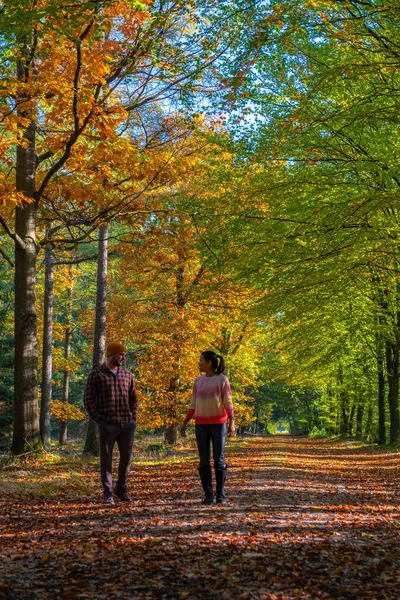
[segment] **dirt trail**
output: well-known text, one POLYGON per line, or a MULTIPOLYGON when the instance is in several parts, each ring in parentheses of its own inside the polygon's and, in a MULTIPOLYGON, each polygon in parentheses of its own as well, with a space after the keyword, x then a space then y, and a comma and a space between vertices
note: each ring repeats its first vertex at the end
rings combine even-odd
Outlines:
POLYGON ((197 462, 195 451, 183 462, 135 465, 132 476, 135 492, 134 502, 129 505, 119 504, 113 509, 94 501, 98 487, 97 467, 75 464, 73 478, 68 464, 22 471, 5 471, 0 482, 0 598, 22 600, 78 598, 102 599, 235 599, 286 600, 305 598, 356 600, 400 598, 400 499, 399 492, 400 454, 379 452, 350 443, 336 443, 280 436, 269 438, 252 438, 243 443, 232 441, 227 453, 229 468, 228 490, 229 502, 222 506, 205 507, 199 503, 200 491, 196 473, 197 462))

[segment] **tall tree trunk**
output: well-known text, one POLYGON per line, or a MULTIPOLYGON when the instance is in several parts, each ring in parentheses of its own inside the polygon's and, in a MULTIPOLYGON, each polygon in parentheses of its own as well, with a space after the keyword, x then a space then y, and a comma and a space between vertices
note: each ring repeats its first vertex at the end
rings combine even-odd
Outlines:
POLYGON ((179 376, 172 378, 171 377, 169 386, 168 399, 167 422, 164 437, 166 444, 171 445, 175 445, 177 440, 177 424, 179 416, 177 413, 177 408, 176 395, 179 385, 179 376))
POLYGON ((36 211, 34 204, 16 209, 16 232, 25 242, 26 248, 22 249, 16 243, 15 254, 15 360, 14 383, 14 424, 12 450, 15 455, 30 450, 37 449, 41 446, 38 407, 38 391, 37 387, 38 369, 38 355, 36 305, 36 249, 35 245, 36 211))
POLYGON ((378 373, 378 441, 380 445, 386 444, 386 434, 385 411, 385 387, 384 364, 384 359, 381 351, 380 350, 377 361, 378 373))
POLYGON ((50 410, 52 394, 52 331, 53 309, 53 265, 54 261, 52 244, 48 243, 45 249, 45 276, 44 299, 43 347, 42 354, 42 372, 41 395, 40 424, 40 431, 42 442, 45 448, 49 450, 51 443, 50 416, 50 410))
POLYGON ((175 445, 177 440, 177 423, 175 422, 167 426, 164 435, 164 439, 166 444, 171 445, 175 445))
POLYGON ((359 396, 357 405, 356 420, 356 435, 358 438, 362 438, 362 434, 363 430, 362 426, 363 424, 363 416, 364 412, 363 397, 359 396))
POLYGON ((341 420, 341 412, 339 404, 338 404, 336 408, 335 430, 335 432, 336 435, 340 434, 341 420))
POLYGON ((388 381, 388 400, 390 420, 390 443, 394 443, 398 439, 400 431, 399 398, 399 344, 388 341, 386 345, 386 362, 388 381))
MULTIPOLYGON (((168 394, 169 400, 166 429, 164 436, 165 442, 170 445, 175 445, 177 440, 177 424, 179 417, 176 396, 180 382, 179 378, 180 352, 180 338, 179 331, 176 331, 174 335, 176 345, 175 360, 176 376, 170 378, 168 394)), ((178 249, 178 267, 176 273, 176 304, 178 313, 184 310, 185 301, 184 288, 184 281, 185 273, 184 258, 178 249)))
MULTIPOLYGON (((38 375, 38 356, 36 302, 36 263, 37 259, 36 230, 35 178, 36 166, 35 143, 36 127, 29 108, 23 102, 30 99, 21 97, 21 103, 18 112, 21 117, 30 120, 30 124, 24 132, 24 147, 17 146, 16 169, 16 186, 18 191, 22 191, 33 202, 25 203, 16 209, 15 230, 15 358, 14 383, 14 422, 12 446, 12 453, 17 454, 42 448, 40 436, 37 381, 38 375)), ((28 56, 32 55, 32 49, 26 41, 16 69, 19 82, 26 83, 29 79, 29 63, 28 56)))
MULTIPOLYGON (((106 335, 107 291, 107 269, 108 247, 108 225, 106 224, 99 228, 98 253, 97 282, 96 303, 96 309, 94 335, 93 362, 93 370, 98 369, 101 365, 104 359, 106 335)), ((99 456, 99 446, 97 428, 96 423, 90 418, 88 426, 84 449, 84 453, 95 456, 99 456)))
POLYGON ((348 428, 348 432, 351 436, 353 433, 353 429, 354 419, 356 407, 356 401, 354 400, 351 407, 349 419, 348 428))
POLYGON ((312 429, 313 416, 312 411, 312 405, 310 401, 307 396, 308 395, 305 395, 304 400, 306 410, 307 418, 307 424, 308 434, 312 429))
POLYGON ((349 432, 348 399, 348 395, 345 387, 343 373, 343 368, 341 364, 339 364, 337 379, 338 385, 339 411, 339 424, 340 422, 339 433, 342 435, 347 435, 349 432))
POLYGON ((365 437, 368 438, 372 435, 373 415, 373 410, 371 406, 369 407, 368 408, 366 422, 365 433, 365 437))
POLYGON ((233 326, 232 325, 230 329, 224 327, 221 331, 222 343, 219 349, 220 354, 223 356, 225 363, 225 369, 224 373, 229 379, 229 358, 232 352, 232 348, 233 326), (227 363, 228 360, 228 365, 227 363))
POLYGON ((348 400, 346 392, 342 391, 340 394, 340 401, 341 419, 340 434, 345 435, 349 434, 349 421, 347 409, 348 409, 348 400))
POLYGON ((68 362, 69 360, 71 350, 72 328, 72 313, 73 291, 73 286, 71 281, 67 293, 67 320, 65 332, 64 351, 65 365, 63 375, 63 386, 62 401, 65 406, 65 419, 61 420, 60 427, 59 444, 62 445, 66 444, 67 440, 68 414, 69 391, 70 377, 70 371, 68 362))

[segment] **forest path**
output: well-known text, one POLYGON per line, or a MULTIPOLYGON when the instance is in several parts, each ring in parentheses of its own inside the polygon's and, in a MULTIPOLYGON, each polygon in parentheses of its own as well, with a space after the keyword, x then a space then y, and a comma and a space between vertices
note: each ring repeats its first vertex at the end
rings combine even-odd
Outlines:
POLYGON ((229 467, 227 490, 229 501, 223 506, 201 506, 195 449, 179 459, 133 464, 130 490, 135 497, 132 504, 118 503, 115 508, 104 506, 98 498, 98 467, 78 460, 65 460, 52 465, 40 464, 4 468, 0 480, 0 599, 33 600, 88 598, 95 600, 116 599, 234 599, 281 600, 322 598, 347 600, 386 599, 394 600, 400 598, 400 455, 359 446, 352 442, 341 443, 283 436, 229 440, 227 455, 229 467))

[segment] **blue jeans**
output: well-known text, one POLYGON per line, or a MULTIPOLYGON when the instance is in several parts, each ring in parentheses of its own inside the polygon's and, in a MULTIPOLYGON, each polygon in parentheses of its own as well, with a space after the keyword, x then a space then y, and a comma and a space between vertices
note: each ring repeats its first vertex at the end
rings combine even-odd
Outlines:
POLYGON ((200 463, 200 468, 207 467, 210 465, 210 442, 212 442, 213 452, 213 457, 215 469, 225 469, 226 465, 224 455, 224 450, 226 438, 226 424, 196 424, 195 427, 196 439, 199 453, 200 463))

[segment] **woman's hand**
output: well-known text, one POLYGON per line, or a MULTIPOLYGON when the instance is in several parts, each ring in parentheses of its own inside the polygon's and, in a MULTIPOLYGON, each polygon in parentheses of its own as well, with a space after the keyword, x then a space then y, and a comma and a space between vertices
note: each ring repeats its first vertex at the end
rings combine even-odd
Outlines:
POLYGON ((236 433, 236 430, 234 421, 233 419, 229 421, 228 425, 228 429, 227 436, 230 437, 234 437, 236 433))

